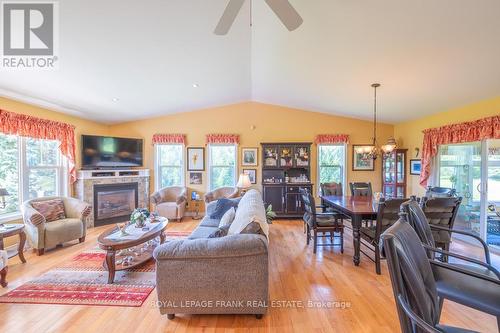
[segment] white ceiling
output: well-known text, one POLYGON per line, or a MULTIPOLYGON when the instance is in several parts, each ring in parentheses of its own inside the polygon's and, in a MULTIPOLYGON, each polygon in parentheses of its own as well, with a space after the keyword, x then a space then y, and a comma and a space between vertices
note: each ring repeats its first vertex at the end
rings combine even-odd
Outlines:
POLYGON ((0 72, 0 94, 102 122, 114 123, 251 100, 334 114, 370 119, 372 115, 372 82, 380 82, 380 117, 382 121, 395 123, 500 95, 500 0, 495 0, 313 0, 290 0, 303 18, 305 23, 296 31, 288 32, 262 0, 253 0, 253 28, 249 26, 250 8, 248 0, 227 36, 217 36, 212 33, 229 0, 65 0, 60 2, 60 66, 58 71, 34 71, 0 72))

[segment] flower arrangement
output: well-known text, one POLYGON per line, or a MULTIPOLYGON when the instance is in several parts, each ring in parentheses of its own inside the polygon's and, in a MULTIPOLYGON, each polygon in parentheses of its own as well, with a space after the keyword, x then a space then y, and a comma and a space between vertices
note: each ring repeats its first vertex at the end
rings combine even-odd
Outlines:
POLYGON ((135 224, 137 228, 141 228, 145 226, 146 219, 148 219, 150 215, 150 211, 144 208, 136 208, 132 213, 130 219, 131 224, 135 224))

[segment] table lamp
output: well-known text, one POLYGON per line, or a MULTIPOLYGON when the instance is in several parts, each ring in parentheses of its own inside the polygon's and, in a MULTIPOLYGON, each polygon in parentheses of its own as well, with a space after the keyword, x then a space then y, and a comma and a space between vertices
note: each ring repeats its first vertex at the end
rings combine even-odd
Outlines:
POLYGON ((242 194, 244 194, 248 188, 250 188, 252 185, 248 174, 245 174, 243 173, 239 175, 239 179, 237 184, 236 186, 240 189, 242 194))
POLYGON ((4 188, 0 188, 0 200, 1 198, 0 205, 0 209, 4 209, 6 208, 6 204, 5 197, 10 195, 9 194, 8 191, 4 188))

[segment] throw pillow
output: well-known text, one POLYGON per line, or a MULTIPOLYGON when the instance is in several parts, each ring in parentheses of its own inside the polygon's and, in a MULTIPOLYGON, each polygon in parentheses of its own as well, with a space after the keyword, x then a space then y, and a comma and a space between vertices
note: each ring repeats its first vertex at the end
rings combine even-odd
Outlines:
POLYGON ((231 224, 220 227, 207 237, 210 238, 217 238, 227 236, 230 225, 231 224))
POLYGON ((235 208, 233 207, 231 207, 222 217, 219 224, 219 227, 222 227, 226 225, 230 225, 233 221, 235 216, 235 208))
POLYGON ((50 222, 58 220, 65 219, 66 218, 64 204, 62 199, 50 199, 52 200, 39 201, 31 202, 31 206, 41 214, 45 217, 46 222, 50 222))
POLYGON ((237 208, 239 201, 235 201, 230 199, 223 198, 218 200, 215 208, 213 213, 210 216, 211 219, 215 219, 220 220, 225 213, 231 208, 233 207, 237 208))
POLYGON ((252 222, 246 226, 240 233, 241 234, 263 234, 260 224, 256 222, 252 222))

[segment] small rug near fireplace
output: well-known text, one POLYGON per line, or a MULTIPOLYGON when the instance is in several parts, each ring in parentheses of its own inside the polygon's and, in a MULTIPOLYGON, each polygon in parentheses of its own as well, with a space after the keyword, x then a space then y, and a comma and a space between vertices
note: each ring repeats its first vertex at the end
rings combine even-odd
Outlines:
MULTIPOLYGON (((94 305, 140 307, 155 287, 155 266, 153 260, 133 269, 116 272, 114 284, 107 284, 108 272, 101 266, 106 255, 102 250, 96 249, 83 252, 74 257, 71 261, 56 267, 37 278, 1 296, 0 303, 51 304, 80 305, 94 305)), ((166 240, 186 238, 191 232, 175 231, 167 231, 166 240)))

